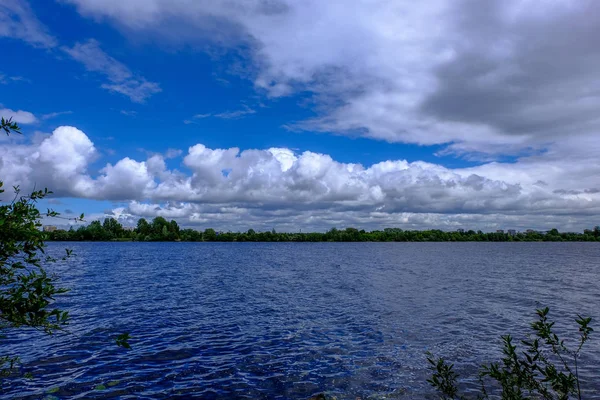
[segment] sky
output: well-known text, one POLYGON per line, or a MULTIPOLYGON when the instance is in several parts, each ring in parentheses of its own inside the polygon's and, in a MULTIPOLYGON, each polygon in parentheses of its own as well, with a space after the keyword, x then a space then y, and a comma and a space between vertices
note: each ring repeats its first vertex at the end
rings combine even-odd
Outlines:
MULTIPOLYGON (((192 228, 227 230, 325 231, 333 227, 427 229, 526 229, 578 231, 600 224, 600 10, 596 0, 352 0, 0 0, 0 116, 18 121, 24 134, 0 137, 0 178, 7 188, 17 184, 24 190, 47 187, 54 193, 40 204, 68 217, 85 213, 87 221, 114 216, 126 225, 160 216, 192 228)), ((68 223, 61 219, 44 221, 56 225, 68 223)))

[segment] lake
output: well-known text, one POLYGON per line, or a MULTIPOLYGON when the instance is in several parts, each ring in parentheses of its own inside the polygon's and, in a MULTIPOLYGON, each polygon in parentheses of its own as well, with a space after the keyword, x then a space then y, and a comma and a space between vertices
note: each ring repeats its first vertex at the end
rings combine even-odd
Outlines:
MULTIPOLYGON (((548 305, 560 331, 567 330, 576 337, 575 313, 594 316, 594 332, 581 366, 586 398, 600 398, 600 330, 597 322, 600 317, 600 245, 596 243, 50 243, 51 254, 69 246, 77 255, 65 264, 53 266, 63 285, 72 289, 59 303, 71 312, 70 333, 49 338, 35 332, 9 333, 2 350, 19 353, 24 362, 24 371, 33 373, 34 379, 8 380, 2 398, 202 398, 303 399, 323 391, 342 398, 436 398, 425 381, 428 376, 425 352, 429 350, 455 362, 457 370, 474 376, 477 364, 498 359, 501 333, 524 334, 537 306, 548 305), (111 336, 130 331, 132 351, 114 346, 111 336)), ((478 384, 469 379, 461 383, 468 391, 478 384)))

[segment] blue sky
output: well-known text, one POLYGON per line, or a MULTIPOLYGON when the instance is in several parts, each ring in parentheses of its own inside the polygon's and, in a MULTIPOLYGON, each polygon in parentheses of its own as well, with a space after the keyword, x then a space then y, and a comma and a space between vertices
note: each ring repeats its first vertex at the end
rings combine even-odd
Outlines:
POLYGON ((52 206, 61 212, 84 212, 92 218, 115 216, 128 225, 140 217, 163 215, 188 226, 234 230, 275 226, 285 230, 355 226, 371 229, 386 227, 458 229, 537 228, 584 229, 598 213, 598 141, 596 61, 600 61, 592 2, 556 2, 542 12, 529 2, 492 1, 483 7, 464 0, 452 5, 434 0, 412 7, 409 2, 359 1, 353 4, 285 1, 218 2, 82 0, 44 1, 6 0, 0 7, 0 44, 9 61, 0 66, 0 114, 22 123, 24 138, 2 138, 2 180, 25 187, 45 185, 56 191, 52 206))

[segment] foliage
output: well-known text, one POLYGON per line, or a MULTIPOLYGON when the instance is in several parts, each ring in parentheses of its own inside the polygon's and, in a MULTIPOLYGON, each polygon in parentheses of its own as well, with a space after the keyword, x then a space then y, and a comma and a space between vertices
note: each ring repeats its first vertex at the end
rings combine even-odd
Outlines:
POLYGON ((268 242, 431 242, 450 241, 454 242, 467 241, 496 242, 519 241, 600 241, 600 236, 595 233, 600 233, 600 229, 588 230, 584 233, 562 233, 555 229, 545 233, 535 232, 517 233, 513 235, 499 232, 485 233, 480 231, 452 232, 446 232, 439 230, 410 231, 397 228, 390 228, 368 232, 354 228, 348 228, 341 230, 334 228, 325 233, 280 233, 273 231, 257 232, 251 228, 246 232, 218 232, 211 228, 201 231, 190 229, 181 229, 175 220, 168 221, 162 217, 156 217, 150 222, 143 218, 139 219, 135 228, 124 228, 115 218, 106 218, 103 222, 95 221, 88 225, 66 230, 58 229, 50 234, 49 239, 57 241, 109 241, 113 240, 144 241, 173 241, 268 242))
POLYGON ((449 364, 442 358, 435 359, 432 353, 427 352, 427 360, 433 373, 431 378, 426 381, 438 390, 442 395, 444 400, 457 398, 458 388, 456 382, 458 374, 454 372, 454 364, 449 364))
MULTIPOLYGON (((52 306, 55 296, 66 292, 66 289, 55 287, 55 278, 49 275, 42 266, 43 262, 56 261, 44 256, 44 234, 40 229, 41 225, 40 220, 41 215, 35 204, 37 200, 43 198, 50 193, 46 190, 35 191, 28 196, 20 196, 19 189, 15 187, 15 198, 11 203, 0 206, 0 329, 27 327, 35 328, 50 334, 54 331, 61 328, 67 323, 68 313, 52 306)), ((5 375, 14 365, 17 358, 4 356, 0 362, 0 367, 5 375)), ((49 210, 48 215, 57 215, 49 210)), ((5 191, 0 188, 0 194, 5 191)))
MULTIPOLYGON (((36 207, 36 202, 49 194, 48 190, 36 190, 28 196, 21 196, 19 188, 15 187, 13 200, 9 203, 0 206, 0 330, 23 327, 35 328, 49 334, 63 327, 68 321, 68 312, 52 307, 55 297, 67 291, 55 286, 55 278, 49 275, 43 267, 42 262, 57 261, 44 256, 44 233, 40 230, 41 226, 40 219, 42 215, 36 207)), ((7 376, 18 362, 18 357, 2 356, 0 360, 0 376, 7 376)), ((21 133, 18 125, 11 120, 2 118, 0 128, 8 134, 12 132, 21 133)), ((55 212, 48 210, 48 216, 58 216, 55 212)), ((2 181, 0 183, 0 194, 4 193, 2 181)))
MULTIPOLYGON (((581 393, 578 366, 581 351, 593 330, 589 325, 592 319, 579 316, 576 320, 580 332, 576 350, 569 349, 553 330, 554 323, 548 320, 549 308, 536 310, 538 320, 531 324, 533 335, 521 342, 525 347, 525 351, 518 351, 510 335, 502 336, 503 350, 503 357, 501 361, 482 366, 479 376, 481 384, 481 392, 478 399, 487 399, 499 392, 502 399, 515 400, 532 398, 568 400, 572 395, 581 400, 581 393)), ((459 395, 457 383, 458 375, 454 372, 452 364, 448 364, 443 358, 436 358, 428 353, 428 361, 433 375, 428 381, 441 395, 443 399, 466 399, 459 395)))
MULTIPOLYGON (((56 277, 48 273, 44 266, 57 260, 45 255, 46 233, 41 230, 42 226, 41 220, 42 216, 59 217, 59 213, 49 210, 43 214, 37 209, 37 202, 52 193, 46 189, 34 191, 27 196, 21 195, 19 187, 14 187, 14 196, 10 202, 0 205, 0 331, 18 328, 33 328, 48 334, 61 330, 68 324, 69 313, 53 306, 56 296, 63 294, 68 290, 56 286, 56 277)), ((17 357, 5 355, 0 357, 0 378, 10 375, 18 361, 17 357)), ((20 133, 19 126, 11 120, 2 118, 0 128, 8 134, 12 132, 20 133)), ((117 338, 117 345, 129 348, 127 341, 130 337, 126 334, 117 338)), ((63 260, 72 255, 71 251, 67 249, 63 260)), ((0 194, 4 194, 3 183, 0 181, 0 194)), ((83 220, 82 215, 74 220, 83 220)))
POLYGON ((4 131, 7 135, 10 135, 10 133, 21 133, 20 128, 16 122, 12 121, 12 118, 5 119, 3 116, 0 120, 0 130, 4 131))
POLYGON ((118 335, 115 339, 117 346, 122 347, 128 349, 132 348, 131 347, 128 341, 130 338, 130 337, 129 333, 125 333, 118 335))

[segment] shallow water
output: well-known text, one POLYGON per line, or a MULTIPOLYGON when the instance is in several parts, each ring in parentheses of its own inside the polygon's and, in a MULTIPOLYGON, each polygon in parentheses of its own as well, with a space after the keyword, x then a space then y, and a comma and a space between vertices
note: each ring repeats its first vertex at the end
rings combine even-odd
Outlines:
MULTIPOLYGON (((498 358, 499 335, 507 333, 522 334, 533 319, 534 308, 548 304, 560 330, 565 329, 576 335, 575 312, 600 318, 600 245, 590 243, 71 243, 51 243, 50 250, 56 252, 67 246, 77 254, 68 264, 53 266, 70 292, 60 302, 73 315, 68 334, 47 338, 35 332, 11 333, 2 350, 18 353, 24 361, 24 371, 33 373, 33 380, 16 379, 5 382, 1 398, 230 398, 301 399, 325 391, 346 398, 381 396, 388 398, 434 398, 425 381, 427 377, 425 354, 427 350, 455 361, 457 370, 473 375, 477 364, 498 358), (127 351, 111 343, 111 336, 130 331, 133 350, 127 351)), ((582 363, 587 398, 600 398, 600 328, 596 330, 582 363)), ((467 391, 476 387, 476 382, 465 380, 460 383, 467 391)))

